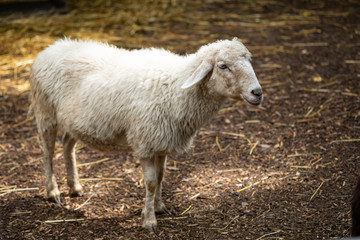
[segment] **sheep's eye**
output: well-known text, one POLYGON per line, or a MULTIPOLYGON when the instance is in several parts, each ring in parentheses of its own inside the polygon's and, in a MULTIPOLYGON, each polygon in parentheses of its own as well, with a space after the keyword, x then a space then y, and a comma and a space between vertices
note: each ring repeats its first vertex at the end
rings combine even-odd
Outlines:
POLYGON ((220 70, 221 69, 227 69, 228 68, 226 64, 222 63, 219 65, 220 70))

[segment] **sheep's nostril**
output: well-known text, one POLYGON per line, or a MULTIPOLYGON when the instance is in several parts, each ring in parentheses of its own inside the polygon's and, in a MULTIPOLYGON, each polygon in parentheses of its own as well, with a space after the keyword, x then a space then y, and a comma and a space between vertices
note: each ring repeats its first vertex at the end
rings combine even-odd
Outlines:
POLYGON ((252 89, 251 93, 256 96, 258 97, 262 96, 262 89, 261 88, 257 88, 253 90, 252 89))

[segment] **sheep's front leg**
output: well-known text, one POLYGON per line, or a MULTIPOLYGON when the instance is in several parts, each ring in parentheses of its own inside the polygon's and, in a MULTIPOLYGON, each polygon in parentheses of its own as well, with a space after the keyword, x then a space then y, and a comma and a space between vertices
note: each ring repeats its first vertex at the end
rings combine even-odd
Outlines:
POLYGON ((163 212, 167 213, 168 211, 164 203, 163 204, 161 193, 162 195, 162 184, 164 173, 166 166, 166 162, 167 156, 158 156, 156 157, 155 158, 155 162, 157 178, 157 185, 155 193, 155 200, 154 205, 156 214, 157 213, 163 213, 163 212))
POLYGON ((155 195, 157 184, 157 180, 155 164, 155 157, 151 158, 146 158, 140 159, 140 162, 143 170, 144 176, 144 180, 146 191, 146 195, 145 204, 144 208, 142 212, 143 218, 143 224, 142 226, 150 231, 155 231, 157 226, 157 223, 155 215, 154 206, 155 195))
POLYGON ((69 191, 70 196, 75 197, 82 196, 82 187, 79 182, 78 171, 77 172, 75 153, 75 147, 74 149, 77 140, 73 138, 67 133, 65 133, 63 137, 63 149, 65 162, 67 173, 67 181, 68 185, 70 188, 70 193, 69 191))

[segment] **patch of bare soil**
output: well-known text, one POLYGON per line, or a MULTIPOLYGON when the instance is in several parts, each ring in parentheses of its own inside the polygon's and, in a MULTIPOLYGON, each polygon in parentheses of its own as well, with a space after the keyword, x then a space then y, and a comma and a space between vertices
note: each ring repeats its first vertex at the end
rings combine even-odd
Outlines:
POLYGON ((82 1, 70 1, 71 12, 60 15, 51 10, 1 15, 0 29, 0 239, 273 239, 323 239, 348 237, 350 233, 350 203, 352 191, 359 173, 360 147, 360 5, 358 1, 223 1, 208 0, 204 1, 145 1, 141 4, 131 1, 96 1, 92 4, 82 1), (216 117, 198 133, 194 146, 188 154, 168 156, 163 196, 170 213, 157 216, 159 226, 155 234, 141 229, 141 212, 145 194, 139 162, 133 154, 115 153, 99 153, 78 144, 77 157, 81 181, 85 190, 85 197, 69 198, 59 135, 56 145, 55 169, 62 194, 63 207, 49 202, 46 198, 41 150, 34 120, 26 120, 29 71, 32 60, 45 47, 64 35, 79 38, 88 38, 108 42, 120 47, 135 48, 151 46, 163 47, 182 54, 193 52, 204 43, 236 36, 242 39, 253 54, 253 65, 264 91, 265 97, 263 104, 258 108, 249 107, 245 103, 229 100, 216 117))

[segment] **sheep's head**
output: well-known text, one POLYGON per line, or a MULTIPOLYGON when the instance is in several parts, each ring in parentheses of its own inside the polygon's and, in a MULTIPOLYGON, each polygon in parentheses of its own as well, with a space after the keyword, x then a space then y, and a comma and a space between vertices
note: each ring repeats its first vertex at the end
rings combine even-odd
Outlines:
POLYGON ((226 40, 220 41, 201 47, 196 54, 202 61, 199 67, 194 72, 190 78, 186 81, 182 88, 188 88, 206 79, 205 83, 211 90, 222 96, 245 100, 249 103, 255 105, 260 104, 263 98, 262 95, 262 90, 251 64, 251 54, 243 44, 236 39, 231 40, 233 41, 226 40))

